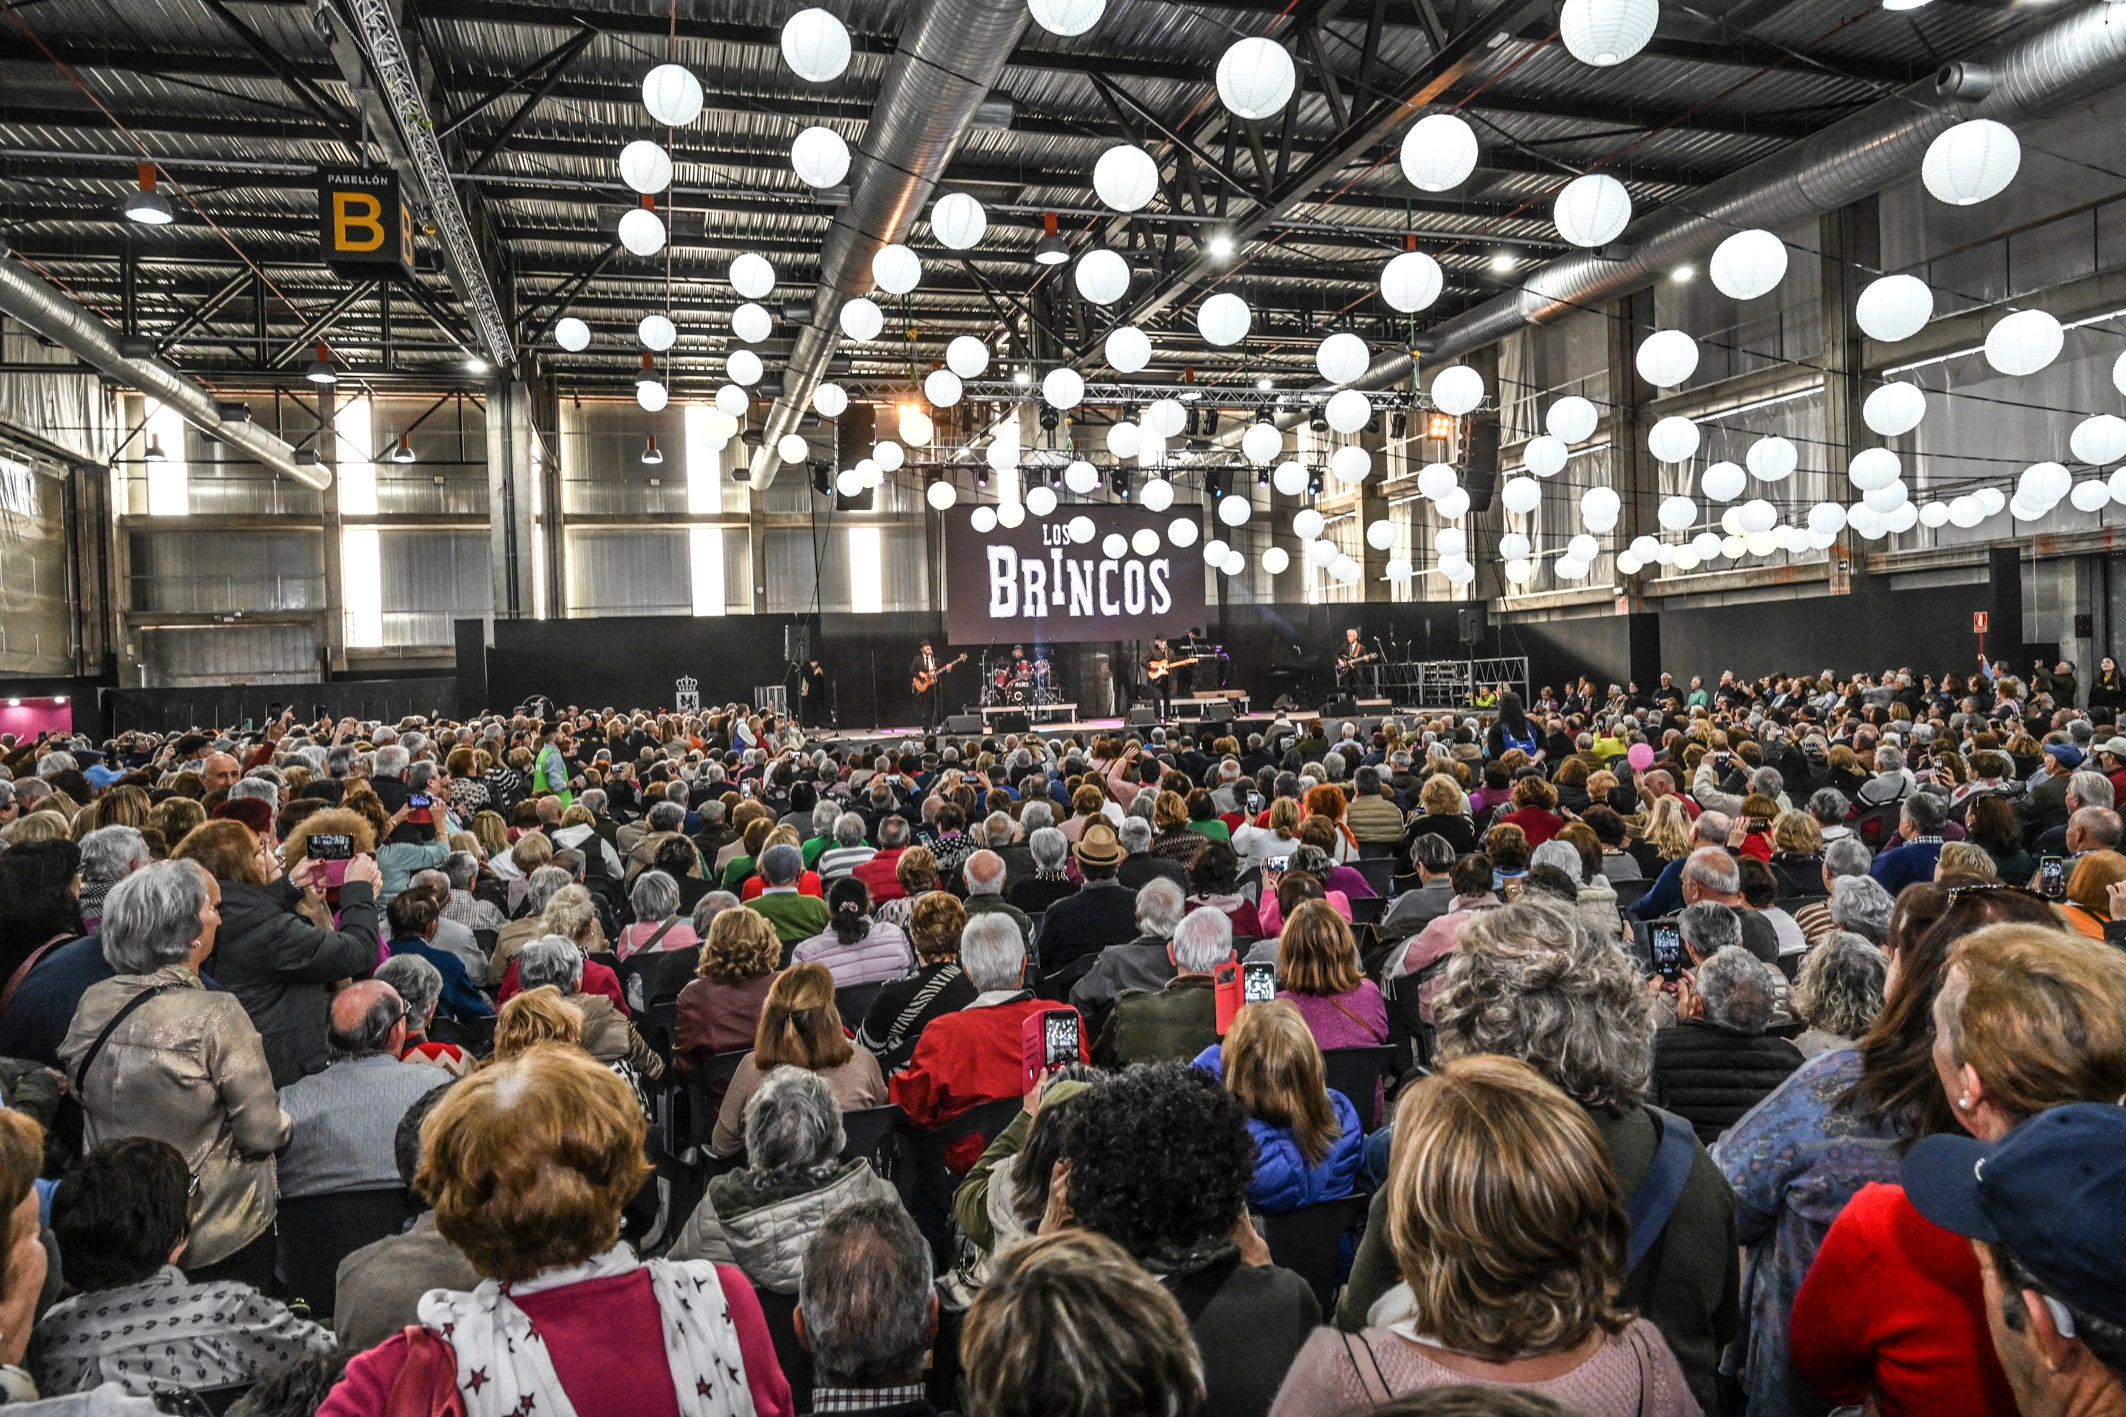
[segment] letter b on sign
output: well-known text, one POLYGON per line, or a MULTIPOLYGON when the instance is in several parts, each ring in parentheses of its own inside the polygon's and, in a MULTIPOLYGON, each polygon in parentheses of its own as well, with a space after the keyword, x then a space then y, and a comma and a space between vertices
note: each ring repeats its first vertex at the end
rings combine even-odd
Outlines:
POLYGON ((343 191, 333 193, 333 245, 340 253, 371 252, 383 249, 387 234, 382 221, 383 205, 377 196, 368 193, 343 191))

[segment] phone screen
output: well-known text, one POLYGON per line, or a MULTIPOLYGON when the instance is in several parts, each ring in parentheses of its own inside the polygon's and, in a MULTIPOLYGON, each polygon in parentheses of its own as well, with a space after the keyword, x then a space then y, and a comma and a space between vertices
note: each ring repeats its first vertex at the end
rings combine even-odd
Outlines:
POLYGON ((2061 857, 2046 857, 2041 860, 2038 873, 2038 893, 2049 899, 2058 899, 2064 894, 2065 862, 2061 857))
POLYGON ((409 795, 406 799, 406 805, 411 808, 420 809, 429 808, 432 804, 432 798, 426 794, 417 793, 409 795))
POLYGON ((1249 1004, 1269 1002, 1276 997, 1276 966, 1274 961, 1262 961, 1243 965, 1244 1000, 1249 1004))
POLYGON ((1045 1065, 1052 1068, 1078 1061, 1081 1055, 1080 1020, 1077 1012, 1066 1010, 1051 1010, 1044 1015, 1045 1065))
POLYGON ((351 859, 353 853, 351 836, 344 834, 320 834, 309 837, 307 854, 316 861, 345 861, 351 859))
POLYGON ((751 798, 755 796, 755 786, 752 781, 748 780, 742 782, 740 786, 741 795, 747 798, 751 798))
POLYGON ((1247 795, 1248 810, 1252 814, 1259 813, 1262 809, 1262 798, 1259 791, 1250 791, 1247 795))
POLYGON ((1683 944, 1679 925, 1657 922, 1650 929, 1651 954, 1654 970, 1665 980, 1673 982, 1681 976, 1683 968, 1683 944))
POLYGON ((1265 872, 1272 872, 1281 874, 1289 871, 1292 858, 1288 855, 1266 859, 1264 866, 1265 872))

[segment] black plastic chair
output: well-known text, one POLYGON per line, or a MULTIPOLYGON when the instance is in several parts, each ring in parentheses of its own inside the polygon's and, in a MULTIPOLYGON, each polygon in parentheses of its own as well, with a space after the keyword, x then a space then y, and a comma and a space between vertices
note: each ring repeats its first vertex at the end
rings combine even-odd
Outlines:
POLYGON ((1035 993, 1040 999, 1057 1002, 1068 1002, 1071 988, 1091 971, 1099 959, 1099 951, 1077 957, 1057 972, 1043 976, 1035 993))
MULTIPOLYGON (((1370 858, 1364 857, 1348 864, 1361 873, 1378 896, 1384 899, 1394 894, 1395 868, 1399 863, 1394 857, 1383 856, 1370 858)), ((1385 844, 1390 851, 1394 849, 1392 844, 1385 844)))
POLYGON ((742 1062, 751 1055, 748 1049, 713 1055, 675 1090, 667 1124, 667 1133, 673 1153, 681 1156, 690 1148, 699 1147, 705 1152, 709 1146, 721 1098, 742 1062))
POLYGON ((1399 842, 1364 842, 1359 845, 1361 863, 1377 860, 1394 860, 1399 852, 1399 842))
MULTIPOLYGON (((895 1135, 907 1124, 906 1113, 898 1105, 887 1105, 842 1112, 841 1117, 845 1132, 845 1144, 840 1156, 843 1161, 859 1158, 871 1159, 878 1163, 882 1153, 887 1153, 895 1135)), ((889 1154, 884 1158, 889 1164, 893 1158, 889 1154)))
POLYGON ((1007 1126, 1023 1106, 1022 1098, 1012 1097, 978 1105, 930 1131, 900 1133, 903 1163, 902 1184, 904 1196, 923 1195, 933 1202, 946 1217, 952 1214, 953 1199, 961 1180, 945 1162, 950 1144, 970 1135, 979 1135, 985 1147, 1007 1126))
POLYGON ((835 991, 836 1007, 844 1024, 853 1029, 861 1023, 882 990, 884 980, 838 987, 835 991))
POLYGON ((1376 1084, 1393 1070, 1395 1049, 1389 1045, 1324 1050, 1326 1085, 1348 1098, 1358 1112, 1363 1129, 1369 1133, 1377 1128, 1378 1116, 1375 1099, 1376 1084))
POLYGON ((406 1187, 396 1187, 313 1196, 279 1198, 276 1228, 277 1273, 290 1300, 305 1300, 314 1316, 322 1319, 332 1314, 338 1266, 347 1255, 375 1241, 397 1234, 419 1210, 406 1187))
POLYGON ((645 1041, 670 1070, 676 1045, 677 1002, 673 1000, 652 1005, 638 1023, 638 1031, 645 1041))
POLYGON ((1610 883, 1617 897, 1616 905, 1620 912, 1627 910, 1646 894, 1654 884, 1653 878, 1643 878, 1610 883))
POLYGON ((811 1353, 798 1338, 795 1323, 798 1295, 784 1294, 756 1286, 755 1291, 780 1365, 791 1390, 795 1411, 806 1412, 811 1408, 815 1378, 811 1353))
POLYGON ((1389 904, 1388 900, 1383 896, 1353 898, 1349 902, 1352 912, 1352 922, 1354 926, 1377 924, 1385 914, 1389 904))
POLYGON ((1262 1231, 1273 1262, 1305 1279, 1314 1292, 1324 1314, 1332 1313, 1343 1235, 1365 1222, 1370 1198, 1360 1195, 1322 1202, 1290 1212, 1262 1215, 1262 1231))

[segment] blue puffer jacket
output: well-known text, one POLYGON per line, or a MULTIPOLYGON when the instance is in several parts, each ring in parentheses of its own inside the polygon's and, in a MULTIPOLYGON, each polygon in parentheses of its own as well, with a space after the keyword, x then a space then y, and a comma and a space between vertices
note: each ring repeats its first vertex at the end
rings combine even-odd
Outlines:
MULTIPOLYGON (((1247 1122, 1258 1151, 1254 1174, 1246 1193, 1249 1208, 1266 1213, 1283 1213, 1353 1194, 1360 1177, 1365 1141, 1356 1109, 1342 1093, 1330 1089, 1328 1096, 1340 1130, 1323 1161, 1309 1168, 1288 1129, 1253 1118, 1247 1122)), ((1192 1065, 1222 1078, 1222 1049, 1214 1044, 1192 1060, 1192 1065)))

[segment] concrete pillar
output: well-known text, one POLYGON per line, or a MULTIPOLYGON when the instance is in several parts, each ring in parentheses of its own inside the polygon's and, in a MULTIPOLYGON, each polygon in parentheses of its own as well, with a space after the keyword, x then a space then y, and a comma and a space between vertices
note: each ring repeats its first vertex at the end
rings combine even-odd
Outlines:
MULTIPOLYGON (((1835 486, 1840 480, 1855 448, 1864 445, 1867 435, 1859 413, 1865 397, 1863 335, 1854 317, 1855 304, 1865 281, 1864 272, 1880 268, 1879 202, 1872 196, 1819 219, 1820 278, 1825 455, 1835 486)), ((1865 568, 1866 542, 1849 532, 1843 532, 1829 551, 1828 593, 1841 596, 1865 585, 1869 579, 1865 568)))
MULTIPOLYGON (((1660 471, 1645 442, 1653 420, 1644 407, 1656 392, 1638 376, 1635 356, 1639 344, 1654 327, 1654 292, 1647 287, 1620 298, 1612 308, 1607 353, 1609 405, 1602 432, 1611 448, 1612 484, 1622 502, 1618 529, 1608 541, 1619 549, 1641 535, 1662 536, 1656 516, 1661 496, 1660 471)), ((1655 568, 1621 579, 1621 597, 1631 611, 1644 610, 1645 590, 1655 568)), ((1569 511, 1577 528, 1576 506, 1569 511)))
POLYGON ((343 523, 340 505, 340 471, 337 386, 323 384, 318 391, 319 459, 331 473, 332 483, 321 493, 322 565, 324 600, 324 643, 321 648, 325 665, 330 673, 345 673, 348 667, 343 552, 343 523))
MULTIPOLYGON (((533 504, 532 439, 527 388, 522 382, 498 376, 487 383, 486 427, 491 579, 495 619, 532 618, 535 604, 534 576, 540 574, 543 557, 535 539, 533 504)), ((557 604, 550 607, 555 614, 562 608, 557 604)))

